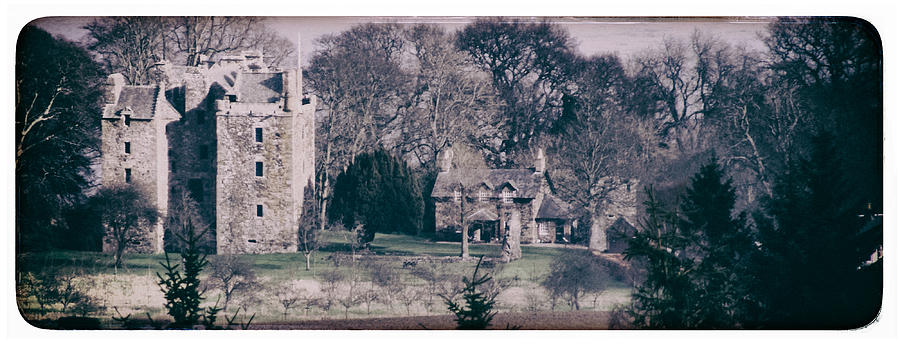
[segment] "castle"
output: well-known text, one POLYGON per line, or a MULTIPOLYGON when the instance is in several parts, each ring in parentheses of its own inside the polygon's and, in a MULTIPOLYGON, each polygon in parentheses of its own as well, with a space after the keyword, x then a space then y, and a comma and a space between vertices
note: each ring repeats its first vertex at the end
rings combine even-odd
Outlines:
MULTIPOLYGON (((205 61, 198 66, 175 66, 162 62, 153 67, 157 82, 151 85, 126 85, 122 74, 113 74, 108 78, 104 91, 101 152, 103 184, 132 184, 141 186, 163 217, 140 239, 128 247, 131 252, 157 253, 174 248, 175 238, 167 234, 163 222, 181 206, 183 197, 190 196, 198 206, 197 216, 209 230, 202 248, 220 254, 296 252, 298 246, 297 229, 303 203, 304 189, 314 180, 314 127, 315 97, 302 95, 302 73, 297 69, 280 70, 267 68, 259 51, 248 51, 238 55, 225 56, 215 62, 205 61)), ((114 247, 110 239, 104 238, 103 249, 110 252, 114 247)))

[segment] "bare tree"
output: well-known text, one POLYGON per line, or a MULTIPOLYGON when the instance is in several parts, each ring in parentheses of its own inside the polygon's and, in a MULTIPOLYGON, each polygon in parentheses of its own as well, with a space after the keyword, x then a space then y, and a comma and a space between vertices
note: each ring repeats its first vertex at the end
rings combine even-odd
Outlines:
POLYGON ((278 303, 282 306, 283 312, 283 319, 286 320, 290 309, 294 308, 300 299, 298 291, 291 282, 286 283, 272 284, 275 286, 274 295, 278 303))
POLYGON ((457 143, 467 143, 480 132, 490 129, 497 110, 498 103, 486 75, 466 60, 466 54, 452 45, 452 37, 441 28, 433 25, 420 24, 404 32, 414 60, 412 72, 412 86, 403 97, 406 101, 400 106, 401 121, 396 123, 401 135, 398 144, 400 151, 411 156, 424 168, 434 169, 439 151, 457 143))
POLYGON ((514 152, 525 149, 544 132, 550 129, 560 117, 564 108, 571 69, 571 62, 575 59, 574 45, 567 32, 559 26, 546 22, 537 23, 515 19, 493 18, 476 20, 457 33, 457 47, 468 54, 470 59, 481 69, 490 74, 492 84, 502 103, 502 117, 494 124, 501 132, 501 144, 497 147, 494 134, 480 139, 482 149, 491 152, 493 160, 503 165, 508 164, 514 152))
POLYGON ((203 57, 211 59, 221 54, 238 53, 243 50, 256 49, 264 53, 264 62, 270 66, 281 66, 295 51, 293 43, 265 26, 262 18, 254 17, 106 17, 97 19, 84 27, 89 33, 89 48, 97 52, 110 70, 123 73, 130 84, 144 84, 152 82, 150 68, 162 60, 180 61, 189 66, 196 66, 200 64, 203 57))
MULTIPOLYGON (((592 228, 598 228, 600 218, 606 218, 602 207, 612 192, 629 183, 628 179, 639 174, 635 164, 644 161, 648 144, 646 138, 652 136, 639 118, 630 116, 621 101, 627 84, 627 77, 618 59, 613 56, 600 56, 579 62, 579 73, 576 78, 577 90, 567 111, 565 122, 560 124, 559 135, 550 142, 550 158, 553 169, 548 171, 560 196, 573 203, 579 210, 586 210, 592 221, 592 228)), ((603 230, 593 230, 595 234, 603 230)))
POLYGON ((333 268, 328 270, 324 271, 319 274, 322 285, 323 283, 322 290, 324 292, 324 296, 320 302, 320 304, 326 316, 329 310, 333 305, 333 304, 339 300, 340 292, 340 285, 346 276, 337 268, 333 268))
POLYGON ((260 49, 268 48, 270 53, 277 46, 275 53, 281 60, 292 52, 288 41, 278 37, 275 33, 265 28, 260 17, 191 17, 172 17, 168 34, 178 51, 185 54, 185 64, 189 66, 195 66, 200 64, 202 55, 211 58, 219 54, 255 48, 260 49))
POLYGON ((349 276, 345 277, 346 290, 343 295, 337 300, 340 305, 344 307, 344 319, 348 318, 349 309, 364 301, 361 294, 358 290, 361 283, 361 274, 359 271, 358 266, 354 264, 351 268, 349 276))
MULTIPOLYGON (((165 233, 164 237, 165 243, 165 248, 167 252, 179 252, 186 247, 183 236, 178 234, 181 230, 185 230, 186 226, 190 224, 197 230, 208 230, 209 226, 201 214, 201 209, 196 201, 186 189, 175 189, 175 193, 170 195, 168 214, 164 224, 165 233)), ((215 235, 212 233, 204 233, 197 245, 198 249, 205 253, 215 253, 215 235)))
POLYGON ((88 32, 88 48, 99 54, 108 71, 122 73, 128 83, 134 85, 151 83, 151 69, 158 61, 174 58, 175 53, 172 47, 168 47, 166 39, 167 29, 170 25, 169 19, 160 17, 101 17, 94 20, 84 27, 88 32))
POLYGON ((133 184, 120 185, 112 184, 103 186, 90 200, 90 204, 99 214, 106 233, 104 243, 109 243, 114 251, 115 262, 114 266, 118 268, 122 266, 122 257, 126 250, 142 242, 149 242, 146 235, 149 229, 153 228, 159 215, 156 207, 152 205, 144 190, 133 184))
POLYGON ((222 310, 227 311, 228 305, 236 296, 240 296, 246 294, 259 288, 259 284, 250 262, 236 255, 220 255, 213 259, 209 264, 210 274, 206 281, 208 286, 220 290, 224 296, 224 300, 222 310))
POLYGON ((317 40, 318 47, 305 72, 310 87, 318 96, 323 109, 317 117, 317 144, 318 152, 316 173, 320 220, 320 229, 326 226, 326 210, 332 179, 358 154, 376 147, 384 137, 383 131, 397 116, 397 104, 398 96, 407 79, 407 75, 402 71, 400 62, 403 45, 402 32, 399 26, 394 24, 366 24, 356 26, 338 35, 325 35, 317 40))

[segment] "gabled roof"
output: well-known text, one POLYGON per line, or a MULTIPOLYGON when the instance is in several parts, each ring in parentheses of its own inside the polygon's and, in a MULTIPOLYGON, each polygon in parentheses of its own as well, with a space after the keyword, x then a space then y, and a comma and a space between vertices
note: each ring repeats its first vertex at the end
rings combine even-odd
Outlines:
POLYGON ((154 115, 154 107, 158 93, 158 88, 154 85, 143 85, 141 86, 123 86, 116 104, 111 110, 113 112, 107 117, 118 117, 121 111, 129 107, 132 112, 131 119, 152 119, 154 115))
POLYGON ((638 230, 623 217, 619 217, 611 226, 607 228, 606 233, 609 238, 624 238, 631 237, 638 230))
POLYGON ((268 73, 258 73, 242 72, 239 78, 238 87, 239 95, 238 102, 253 103, 268 103, 277 102, 281 99, 283 86, 282 76, 282 72, 268 73))
POLYGON ((535 175, 533 169, 455 169, 448 172, 442 172, 438 174, 432 193, 431 197, 451 197, 459 184, 461 182, 465 188, 470 191, 485 183, 491 187, 493 192, 498 192, 506 182, 512 183, 516 190, 518 198, 534 198, 540 190, 542 175, 535 175))
POLYGON ((570 213, 571 209, 570 205, 551 194, 546 194, 535 218, 536 219, 561 219, 566 220, 571 219, 570 213))
POLYGON ((497 214, 492 212, 485 209, 480 209, 466 217, 466 220, 473 221, 495 221, 500 219, 497 214))

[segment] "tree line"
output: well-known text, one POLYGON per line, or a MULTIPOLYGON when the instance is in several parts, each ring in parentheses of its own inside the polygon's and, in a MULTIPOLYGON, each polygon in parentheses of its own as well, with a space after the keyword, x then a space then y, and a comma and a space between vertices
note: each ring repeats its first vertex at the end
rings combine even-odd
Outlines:
MULTIPOLYGON (((430 231, 433 207, 427 204, 436 171, 437 153, 450 146, 466 156, 468 166, 501 168, 528 166, 536 148, 546 148, 550 180, 557 194, 569 202, 588 223, 604 215, 598 208, 611 188, 606 177, 634 178, 655 189, 641 197, 651 205, 641 215, 656 222, 638 228, 643 232, 663 229, 675 234, 725 233, 696 240, 677 238, 680 245, 706 245, 680 254, 702 254, 704 269, 730 269, 734 257, 701 250, 711 242, 731 242, 746 229, 753 253, 771 264, 764 285, 827 287, 799 301, 779 296, 788 290, 770 290, 764 305, 747 311, 820 302, 838 290, 822 271, 856 272, 849 262, 873 247, 856 244, 856 252, 832 249, 857 227, 849 216, 882 209, 882 155, 883 74, 881 46, 877 31, 864 21, 844 18, 775 18, 761 36, 766 49, 756 51, 733 45, 710 33, 696 31, 687 41, 670 38, 630 58, 608 53, 587 57, 577 52, 574 38, 561 26, 545 21, 526 21, 513 18, 479 18, 453 33, 437 25, 361 24, 339 33, 322 36, 304 73, 308 91, 317 94, 315 208, 318 228, 329 226, 330 206, 338 200, 340 175, 347 175, 364 154, 382 151, 404 165, 362 164, 372 170, 403 173, 384 177, 414 176, 402 194, 418 195, 410 208, 423 204, 424 212, 405 215, 408 232, 430 231), (684 205, 697 194, 690 174, 698 171, 707 176, 729 177, 734 203, 714 221, 692 222, 697 206, 684 205), (715 156, 715 171, 701 164, 715 156), (812 259, 821 260, 817 265, 803 268, 812 259)), ((16 215, 17 251, 72 245, 64 240, 86 240, 80 230, 86 212, 98 213, 84 206, 93 174, 90 164, 98 153, 100 93, 98 88, 107 72, 125 72, 130 84, 148 83, 147 66, 163 59, 195 65, 205 56, 252 48, 264 50, 273 65, 283 64, 292 47, 255 18, 188 17, 180 18, 120 17, 98 19, 87 26, 90 39, 84 44, 71 43, 30 26, 21 31, 16 52, 16 215)), ((685 282, 728 287, 726 278, 685 278, 685 282)), ((659 253, 664 268, 677 260, 659 253)))

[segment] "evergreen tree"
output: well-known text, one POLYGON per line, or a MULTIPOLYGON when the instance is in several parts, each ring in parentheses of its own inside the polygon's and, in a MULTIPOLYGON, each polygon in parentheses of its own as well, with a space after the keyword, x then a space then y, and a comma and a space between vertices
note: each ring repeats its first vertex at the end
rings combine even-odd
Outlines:
POLYGON ((742 328, 745 315, 754 306, 747 298, 748 262, 753 249, 752 239, 746 230, 744 214, 733 216, 735 192, 730 179, 724 179, 722 170, 713 159, 691 178, 691 184, 683 195, 679 213, 665 210, 652 191, 648 189, 647 214, 641 229, 631 241, 625 253, 628 260, 641 260, 646 266, 646 279, 637 289, 629 312, 637 326, 655 328, 742 328))
POLYGON ((686 250, 688 256, 694 258, 697 268, 692 277, 698 300, 697 315, 699 319, 698 326, 705 328, 736 328, 742 326, 744 311, 752 304, 746 300, 747 264, 753 248, 752 239, 746 228, 746 218, 743 213, 733 216, 736 195, 730 178, 724 179, 723 169, 717 165, 716 159, 711 159, 692 179, 680 207, 683 217, 680 221, 680 228, 690 238, 691 243, 686 250))
POLYGON ((382 149, 371 153, 365 153, 358 156, 336 179, 331 205, 328 209, 330 219, 334 221, 340 220, 349 230, 358 223, 363 225, 359 243, 366 244, 372 241, 376 232, 387 233, 398 231, 410 234, 416 234, 422 229, 422 217, 424 205, 419 181, 410 168, 398 158, 392 156, 382 149))
MULTIPOLYGON (((165 255, 166 263, 160 263, 166 271, 164 276, 157 272, 158 282, 166 300, 165 307, 169 315, 173 317, 174 321, 169 327, 179 329, 189 329, 198 323, 204 311, 200 306, 203 299, 200 290, 200 281, 199 276, 202 270, 208 263, 205 255, 201 253, 198 245, 205 231, 196 232, 190 220, 185 220, 179 236, 183 238, 185 246, 181 253, 181 264, 172 264, 167 252, 165 255), (179 271, 180 266, 184 267, 184 272, 179 271)), ((214 318, 219 309, 218 307, 207 308, 205 322, 210 322, 210 317, 214 318)))
POLYGON ((698 319, 695 313, 695 294, 689 275, 694 269, 695 265, 692 260, 684 256, 684 250, 689 242, 685 235, 678 229, 678 217, 675 212, 667 211, 656 197, 652 186, 646 189, 648 199, 644 202, 646 214, 641 226, 629 243, 628 249, 624 252, 625 259, 635 264, 643 264, 646 272, 644 282, 636 286, 632 299, 631 307, 626 310, 634 326, 648 328, 697 328, 698 319))
POLYGON ((767 202, 765 213, 757 215, 762 253, 753 263, 757 280, 754 291, 762 305, 759 318, 761 326, 773 328, 850 328, 862 326, 874 318, 881 300, 873 300, 875 307, 863 307, 860 295, 875 292, 880 299, 880 287, 872 288, 872 281, 861 281, 859 268, 863 259, 873 250, 858 247, 857 233, 862 226, 862 219, 857 216, 860 201, 851 199, 850 187, 842 178, 841 164, 836 153, 831 135, 824 134, 814 137, 811 158, 796 160, 776 186, 774 198, 767 202))

